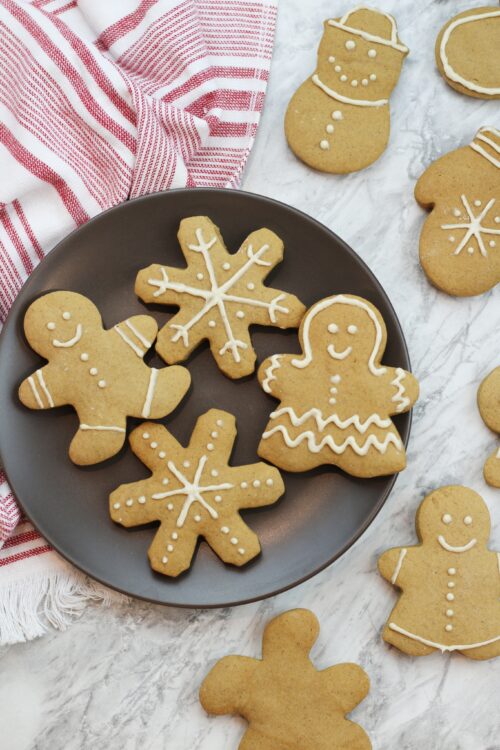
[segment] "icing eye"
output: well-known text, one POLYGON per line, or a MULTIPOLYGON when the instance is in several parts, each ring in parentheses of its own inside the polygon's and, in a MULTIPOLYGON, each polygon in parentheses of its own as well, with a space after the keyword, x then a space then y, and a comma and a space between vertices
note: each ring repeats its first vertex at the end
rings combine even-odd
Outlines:
POLYGON ((331 333, 337 333, 339 329, 337 324, 333 323, 328 325, 328 331, 331 333))
POLYGON ((468 515, 464 517, 463 521, 465 525, 471 525, 473 521, 473 520, 471 516, 468 515))
POLYGON ((450 514, 446 513, 442 516, 442 521, 443 523, 448 525, 449 524, 452 522, 452 517, 450 514))
POLYGON ((69 320, 71 317, 71 313, 66 311, 62 313, 62 316, 64 320, 69 320))
POLYGON ((47 325, 47 329, 52 330, 54 330, 56 328, 56 324, 53 322, 48 322, 47 325))
POLYGON ((356 325, 349 325, 347 328, 347 330, 349 334, 353 334, 357 333, 358 329, 356 325))

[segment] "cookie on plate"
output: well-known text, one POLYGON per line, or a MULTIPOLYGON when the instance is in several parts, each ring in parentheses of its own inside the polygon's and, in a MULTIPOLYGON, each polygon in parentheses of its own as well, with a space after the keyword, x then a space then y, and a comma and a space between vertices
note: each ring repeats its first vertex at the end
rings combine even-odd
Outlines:
POLYGON ((69 454, 74 464, 85 465, 100 462, 118 453, 125 441, 126 417, 158 418, 163 417, 175 409, 189 388, 190 374, 185 367, 150 368, 143 361, 143 357, 153 344, 157 331, 156 321, 148 315, 133 316, 119 323, 109 330, 103 328, 101 316, 95 305, 88 298, 73 292, 59 291, 44 295, 31 304, 24 317, 24 333, 32 349, 48 360, 48 364, 38 369, 24 380, 19 389, 19 397, 23 404, 32 409, 45 409, 71 404, 77 412, 80 422, 79 428, 70 445, 69 454))
POLYGON ((500 98, 500 9, 496 6, 484 6, 464 11, 453 18, 442 28, 436 40, 435 51, 437 65, 446 82, 457 91, 472 97, 490 99, 500 98))
MULTIPOLYGON (((483 380, 478 391, 478 404, 481 416, 486 425, 495 432, 500 434, 500 367, 497 367, 483 380)), ((487 483, 494 487, 500 488, 500 447, 487 459, 484 468, 484 476, 487 483)))
POLYGON ((460 486, 446 486, 433 491, 423 501, 417 513, 416 529, 421 543, 416 546, 389 549, 379 558, 379 569, 383 577, 403 591, 383 632, 384 639, 402 651, 413 656, 427 655, 435 651, 448 652, 457 651, 473 659, 488 659, 500 655, 500 554, 487 549, 490 532, 490 515, 482 498, 473 490, 460 486))
POLYGON ((290 147, 297 157, 310 166, 321 171, 333 173, 349 173, 362 169, 377 160, 387 146, 390 129, 389 96, 397 83, 404 58, 408 53, 408 48, 400 42, 394 18, 386 13, 368 7, 355 7, 339 19, 330 19, 325 22, 323 37, 319 45, 316 71, 297 90, 289 103, 285 118, 285 134, 290 147))
POLYGON ((232 414, 213 408, 198 419, 188 446, 184 448, 161 424, 143 423, 131 433, 129 439, 132 450, 151 472, 151 477, 129 484, 122 485, 111 494, 109 500, 110 514, 113 521, 126 527, 133 527, 156 521, 161 522, 148 552, 151 567, 159 573, 175 577, 189 568, 194 554, 198 538, 202 536, 223 561, 238 566, 244 565, 259 554, 261 548, 257 535, 248 527, 239 514, 240 509, 267 506, 277 501, 284 491, 284 485, 279 471, 263 462, 235 467, 228 465, 236 435, 235 419, 232 414))
POLYGON ((386 327, 381 314, 369 301, 353 295, 340 294, 319 301, 308 310, 300 326, 299 335, 303 353, 299 355, 275 354, 263 362, 257 373, 263 390, 280 400, 279 407, 272 413, 258 448, 259 455, 279 467, 294 472, 305 471, 324 464, 333 464, 357 477, 371 477, 390 474, 404 469, 406 464, 405 447, 390 416, 408 411, 418 398, 419 386, 413 375, 399 367, 395 368, 380 364, 386 345, 386 327))
POLYGON ((449 294, 457 296, 468 296, 480 294, 495 286, 500 280, 500 131, 492 127, 483 127, 478 131, 472 143, 448 153, 433 162, 419 179, 415 188, 415 197, 419 204, 431 212, 421 231, 419 248, 421 265, 429 279, 435 286, 449 294))
POLYGON ((274 232, 264 228, 250 234, 234 255, 227 251, 218 228, 208 217, 196 216, 181 220, 178 239, 187 263, 187 268, 176 268, 154 264, 140 271, 136 281, 136 293, 145 302, 180 307, 179 312, 165 324, 159 333, 156 350, 168 364, 184 361, 203 339, 208 339, 215 360, 221 370, 228 376, 235 379, 251 374, 255 368, 256 354, 250 338, 249 326, 257 324, 282 328, 297 327, 305 311, 304 305, 293 295, 264 285, 263 280, 283 258, 283 242, 274 232))
POLYGON ((250 724, 239 747, 246 750, 332 750, 337 747, 352 750, 369 750, 372 744, 361 726, 347 719, 345 715, 354 709, 369 693, 369 679, 363 669, 354 663, 343 663, 317 671, 308 654, 319 636, 319 623, 314 614, 307 609, 294 609, 276 617, 265 627, 261 659, 239 656, 227 656, 216 664, 205 679, 200 690, 200 701, 207 712, 214 715, 239 714, 250 724))

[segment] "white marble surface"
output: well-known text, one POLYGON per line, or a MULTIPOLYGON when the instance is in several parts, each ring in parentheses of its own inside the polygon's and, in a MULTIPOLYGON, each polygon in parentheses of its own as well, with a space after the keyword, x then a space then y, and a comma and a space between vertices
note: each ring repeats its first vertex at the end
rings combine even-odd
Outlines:
POLYGON ((339 562, 312 580, 274 599, 231 610, 198 612, 171 610, 138 602, 108 610, 91 606, 67 633, 51 633, 37 642, 5 648, 0 652, 0 745, 3 750, 186 749, 225 750, 236 748, 245 725, 241 719, 207 717, 197 701, 197 689, 210 664, 228 652, 258 655, 264 623, 274 614, 299 605, 313 609, 321 620, 322 633, 313 653, 319 668, 345 660, 360 662, 372 678, 371 693, 352 715, 367 729, 376 750, 500 750, 498 695, 500 680, 500 661, 477 663, 456 655, 411 659, 383 645, 379 633, 397 595, 376 573, 376 556, 390 545, 414 542, 414 511, 427 490, 446 483, 464 483, 479 491, 489 503, 493 519, 492 547, 500 549, 500 492, 485 487, 481 464, 496 442, 481 420, 474 401, 479 380, 500 361, 498 346, 499 289, 474 299, 452 299, 430 288, 418 265, 418 235, 425 215, 412 198, 414 182, 435 157, 469 141, 480 125, 498 124, 499 104, 460 96, 444 84, 434 66, 433 44, 437 31, 445 21, 471 3, 454 0, 379 0, 379 7, 396 15, 401 37, 411 50, 392 100, 392 132, 389 150, 368 170, 343 178, 313 173, 296 160, 286 147, 282 124, 287 101, 298 84, 312 71, 323 19, 350 7, 344 2, 283 0, 279 15, 276 47, 265 115, 242 187, 277 198, 302 209, 335 230, 364 258, 386 288, 402 322, 422 394, 414 413, 408 465, 375 523, 339 562))

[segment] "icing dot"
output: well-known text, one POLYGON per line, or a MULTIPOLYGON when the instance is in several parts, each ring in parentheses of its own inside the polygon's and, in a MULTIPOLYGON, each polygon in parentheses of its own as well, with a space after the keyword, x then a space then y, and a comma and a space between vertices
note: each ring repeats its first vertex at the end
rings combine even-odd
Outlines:
POLYGON ((450 593, 447 593, 446 598, 449 601, 453 601, 455 599, 454 594, 450 593))
POLYGON ((490 240, 492 241, 489 241, 489 245, 490 247, 494 247, 496 246, 496 242, 494 240, 490 240))
POLYGON ((334 69, 336 73, 337 72, 341 72, 342 69, 340 65, 336 65, 334 69))
POLYGON ((167 556, 163 556, 162 558, 162 562, 163 564, 167 564, 168 562, 168 558, 167 556))
POLYGON ((329 404, 334 405, 336 403, 336 399, 334 398, 330 398, 329 400, 329 404))
POLYGON ((474 248, 471 246, 470 245, 467 249, 467 251, 471 256, 474 252, 474 248))
POLYGON ((337 374, 330 376, 330 379, 332 383, 339 383, 341 380, 341 376, 337 374))
POLYGON ((331 394, 336 394, 338 389, 334 386, 332 386, 329 390, 331 394))
POLYGON ((222 500, 222 499, 221 495, 216 495, 214 499, 215 499, 216 502, 221 502, 222 500))
POLYGON ((210 451, 214 450, 214 446, 213 443, 208 443, 207 445, 207 449, 210 451))
POLYGON ((198 280, 203 280, 204 276, 202 273, 198 273, 197 272, 196 277, 198 280))
POLYGON ((172 511, 174 507, 172 503, 168 503, 167 505, 167 509, 170 511, 172 511))
POLYGON ((221 532, 224 534, 228 534, 229 532, 229 528, 227 526, 223 526, 222 528, 221 526, 221 532))
POLYGON ((268 478, 266 481, 266 485, 269 486, 273 486, 274 483, 272 478, 268 478))
POLYGON ((141 496, 138 498, 138 502, 141 504, 145 504, 146 502, 146 498, 145 496, 141 496))
POLYGON ((240 483, 242 484, 240 485, 242 489, 244 489, 248 488, 248 483, 244 481, 240 483))
POLYGON ((190 466, 190 462, 188 460, 184 460, 186 461, 183 461, 183 464, 184 468, 189 468, 190 466))
POLYGON ((373 58, 375 58, 377 55, 377 51, 374 49, 369 49, 367 55, 368 53, 368 57, 373 58))
POLYGON ((363 86, 368 86, 369 82, 368 79, 364 78, 361 82, 363 86))
POLYGON ((245 553, 245 549, 243 548, 238 548, 238 552, 240 555, 244 555, 245 553))
POLYGON ((218 419, 216 422, 216 425, 220 427, 224 426, 223 425, 223 421, 222 419, 218 419))
POLYGON ((175 547, 171 544, 168 544, 167 547, 167 551, 169 552, 173 552, 174 548, 175 547))
POLYGON ((455 587, 455 583, 453 581, 449 581, 447 585, 448 585, 448 588, 453 588, 455 587))
POLYGON ((328 331, 331 333, 337 333, 339 329, 337 324, 333 323, 332 323, 328 325, 328 331))
POLYGON ((460 210, 455 208, 453 211, 453 215, 457 217, 459 217, 461 214, 460 210))
POLYGON ((245 313, 244 312, 240 310, 241 311, 237 311, 236 316, 237 318, 242 319, 245 317, 245 313))
POLYGON ((327 124, 325 130, 326 128, 326 132, 330 134, 334 132, 334 128, 333 124, 327 124))
POLYGON ((114 510, 115 509, 119 509, 121 507, 119 502, 115 502, 113 505, 114 510))
POLYGON ((97 375, 98 371, 97 368, 93 367, 91 369, 90 367, 89 373, 94 376, 97 375))
POLYGON ((369 77, 371 81, 376 81, 377 79, 377 78, 376 74, 372 73, 369 77))
POLYGON ((476 200, 475 199, 474 204, 476 207, 480 207, 481 206, 481 202, 480 200, 476 200))
POLYGON ((214 328, 216 326, 216 322, 214 320, 210 320, 208 323, 208 325, 210 328, 214 328))
POLYGON ((494 222, 498 224, 499 222, 500 224, 500 216, 496 216, 494 219, 494 222))
POLYGON ((80 357, 81 361, 88 361, 89 357, 88 353, 84 353, 86 352, 82 353, 81 353, 80 357))
POLYGON ((329 55, 328 60, 330 63, 334 63, 336 58, 334 56, 330 56, 329 55))
POLYGON ((195 523, 196 522, 200 522, 201 520, 201 516, 198 514, 194 516, 195 523))
POLYGON ((47 324, 47 328, 50 330, 54 330, 56 328, 56 324, 53 322, 48 322, 47 324))
POLYGON ((449 524, 452 522, 452 516, 449 514, 447 513, 442 516, 442 522, 448 525, 449 524))
POLYGON ((255 289, 255 284, 252 282, 250 282, 246 285, 249 290, 251 290, 255 289))
POLYGON ((162 485, 168 485, 169 481, 170 480, 166 477, 162 479, 162 485))
POLYGON ((344 82, 347 81, 347 75, 343 74, 340 76, 340 80, 344 82))
POLYGON ((71 313, 66 311, 62 313, 62 316, 64 320, 69 320, 71 317, 71 313))
POLYGON ((222 266, 223 270, 229 270, 231 267, 230 263, 228 262, 224 262, 222 266))
POLYGON ((160 451, 159 454, 158 454, 161 459, 164 459, 166 457, 166 453, 164 451, 160 451))
POLYGON ((467 515, 464 519, 464 524, 467 525, 471 525, 473 520, 471 516, 467 515))
POLYGON ((347 40, 345 43, 345 45, 346 49, 351 50, 353 50, 356 46, 356 44, 354 40, 347 40))
POLYGON ((355 79, 354 78, 351 82, 351 86, 356 87, 358 86, 358 81, 355 79))
POLYGON ((236 545, 238 543, 238 539, 236 537, 232 537, 230 540, 231 544, 236 545))
POLYGON ((133 504, 133 499, 127 499, 125 503, 127 505, 125 506, 131 507, 133 504))
POLYGON ((353 334, 355 334, 358 330, 357 326, 355 325, 349 325, 347 328, 348 333, 353 334))
POLYGON ((149 433, 145 432, 142 435, 143 439, 149 439, 150 436, 149 433))
POLYGON ((450 242, 454 242, 455 241, 455 237, 453 235, 451 235, 447 237, 450 242))
POLYGON ((451 632, 453 629, 453 625, 452 625, 448 623, 445 627, 445 629, 447 632, 451 632))
POLYGON ((456 573, 456 569, 454 567, 450 567, 447 571, 448 574, 451 575, 455 575, 456 573))
POLYGON ((342 120, 343 118, 342 112, 339 110, 334 110, 331 115, 332 119, 337 120, 342 120))
POLYGON ((211 472, 211 476, 216 477, 218 476, 218 471, 216 469, 212 469, 211 472))
POLYGON ((105 388, 106 386, 106 381, 102 379, 98 381, 98 387, 101 388, 105 388))
POLYGON ((178 533, 174 531, 173 533, 172 531, 171 537, 174 541, 178 539, 178 533))
POLYGON ((446 612, 446 616, 451 617, 455 616, 454 615, 454 610, 452 609, 447 609, 446 612))
POLYGON ((260 480, 257 479, 252 482, 253 486, 253 487, 257 488, 260 487, 261 483, 260 480))
POLYGON ((150 446, 152 449, 156 449, 158 445, 156 441, 152 441, 150 444, 150 446))
POLYGON ((321 140, 319 145, 322 150, 328 150, 329 148, 329 143, 326 139, 322 139, 324 140, 321 140))

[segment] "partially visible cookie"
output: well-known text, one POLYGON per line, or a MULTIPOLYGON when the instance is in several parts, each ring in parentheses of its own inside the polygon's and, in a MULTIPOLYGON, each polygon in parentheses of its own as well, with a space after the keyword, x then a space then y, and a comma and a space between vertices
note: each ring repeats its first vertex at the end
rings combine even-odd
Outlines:
POLYGON ((496 6, 483 6, 462 12, 447 22, 438 35, 435 48, 437 66, 448 84, 457 91, 472 97, 490 99, 500 98, 500 9, 496 6))
MULTIPOLYGON (((478 402, 479 410, 483 420, 488 427, 496 433, 500 434, 500 367, 497 367, 483 380, 478 391, 478 402)), ((487 459, 484 468, 484 476, 487 483, 494 487, 500 488, 500 447, 487 459)))
POLYGON ((369 679, 363 669, 356 664, 345 663, 318 670, 310 660, 309 653, 319 635, 319 623, 314 614, 307 609, 294 609, 276 617, 265 627, 261 659, 239 656, 228 656, 219 661, 204 680, 200 690, 200 701, 207 712, 215 715, 238 714, 246 719, 249 726, 239 746, 241 750, 329 750, 344 748, 351 750, 370 750, 372 744, 361 726, 345 718, 366 696, 369 690, 369 679))
POLYGON ((234 467, 228 465, 236 435, 235 416, 221 410, 211 409, 198 419, 188 446, 184 448, 161 424, 143 423, 130 434, 130 444, 134 453, 151 471, 151 477, 130 484, 122 485, 110 495, 109 504, 111 519, 126 527, 133 527, 155 521, 161 522, 148 552, 151 567, 158 572, 170 576, 177 576, 190 567, 198 538, 202 536, 223 561, 238 566, 245 564, 261 552, 258 537, 242 519, 239 513, 240 509, 266 506, 274 503, 284 493, 284 484, 278 470, 261 462, 249 465, 234 467))
POLYGON ((249 326, 255 324, 282 328, 297 327, 305 310, 304 306, 296 296, 265 286, 263 281, 270 272, 283 258, 284 249, 282 240, 271 230, 263 228, 250 233, 236 253, 231 254, 227 251, 218 227, 208 217, 196 216, 181 220, 178 239, 187 263, 186 269, 154 264, 138 272, 135 289, 138 296, 145 302, 180 307, 179 312, 167 322, 159 332, 156 350, 168 364, 184 361, 204 339, 208 339, 216 363, 225 374, 234 379, 251 374, 255 368, 256 354, 250 338, 249 326))

